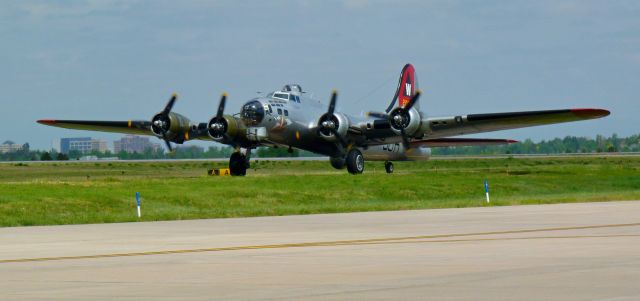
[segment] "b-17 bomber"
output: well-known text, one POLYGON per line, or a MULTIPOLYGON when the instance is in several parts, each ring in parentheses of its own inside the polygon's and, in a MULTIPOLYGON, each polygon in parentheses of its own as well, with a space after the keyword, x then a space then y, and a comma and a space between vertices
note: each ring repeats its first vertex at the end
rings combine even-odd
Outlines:
POLYGON ((610 112, 603 109, 568 109, 474 114, 439 117, 430 117, 419 109, 421 92, 417 86, 416 73, 412 64, 406 64, 401 71, 396 91, 388 107, 382 112, 368 112, 365 118, 336 111, 338 96, 336 90, 332 93, 328 105, 312 98, 298 84, 286 84, 282 89, 251 99, 242 106, 239 114, 224 114, 227 94, 223 92, 214 116, 207 122, 193 122, 185 116, 172 111, 177 98, 174 93, 163 110, 148 120, 102 121, 42 119, 38 123, 61 128, 155 136, 163 140, 170 152, 172 148, 171 143, 181 144, 190 140, 202 140, 213 141, 234 147, 235 151, 229 158, 229 167, 231 175, 244 176, 249 166, 251 150, 262 146, 304 150, 330 157, 330 165, 337 169, 347 169, 350 174, 361 174, 365 168, 365 161, 384 161, 387 173, 393 173, 393 161, 411 161, 428 159, 431 153, 430 148, 435 147, 508 144, 517 141, 506 139, 461 138, 456 136, 503 130, 608 117, 610 112))

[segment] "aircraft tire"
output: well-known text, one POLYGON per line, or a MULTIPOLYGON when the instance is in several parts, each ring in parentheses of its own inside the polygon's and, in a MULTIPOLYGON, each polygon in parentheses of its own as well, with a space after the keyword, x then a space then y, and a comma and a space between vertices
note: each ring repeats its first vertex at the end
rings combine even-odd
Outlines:
POLYGON ((229 161, 229 165, 230 173, 233 176, 242 176, 246 175, 246 169, 247 169, 245 156, 243 155, 239 152, 234 152, 231 156, 229 161))
POLYGON ((347 154, 346 159, 346 163, 348 172, 355 175, 356 174, 361 174, 364 170, 364 158, 360 150, 354 148, 350 150, 347 154))
POLYGON ((386 161, 384 167, 385 165, 385 169, 386 173, 391 174, 392 174, 394 170, 394 166, 392 162, 390 161, 386 161))
POLYGON ((330 160, 331 166, 336 169, 344 169, 346 165, 346 161, 345 158, 339 157, 331 157, 330 160))

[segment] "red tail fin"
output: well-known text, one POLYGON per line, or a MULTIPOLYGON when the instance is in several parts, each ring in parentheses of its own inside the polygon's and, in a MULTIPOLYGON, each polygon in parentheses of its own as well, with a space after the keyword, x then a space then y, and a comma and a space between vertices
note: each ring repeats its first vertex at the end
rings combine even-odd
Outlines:
POLYGON ((401 72, 396 92, 392 101, 386 110, 387 113, 391 111, 395 107, 397 102, 399 107, 404 107, 409 101, 414 94, 417 89, 417 81, 414 67, 410 64, 406 64, 403 68, 401 72))

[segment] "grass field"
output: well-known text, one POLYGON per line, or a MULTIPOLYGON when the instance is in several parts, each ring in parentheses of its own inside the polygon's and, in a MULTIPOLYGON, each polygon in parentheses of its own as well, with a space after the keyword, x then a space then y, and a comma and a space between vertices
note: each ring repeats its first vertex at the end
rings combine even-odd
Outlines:
POLYGON ((142 193, 142 221, 345 212, 481 206, 486 206, 640 199, 640 157, 556 158, 438 160, 423 162, 395 162, 396 172, 392 175, 385 174, 382 162, 369 162, 363 175, 355 176, 331 168, 328 162, 302 161, 261 161, 252 165, 247 177, 211 177, 206 175, 206 170, 213 167, 226 167, 224 162, 141 162, 96 163, 92 162, 0 164, 0 226, 10 226, 121 222, 138 220, 135 211, 135 191, 142 193), (489 180, 491 191, 491 204, 485 204, 483 181, 489 180))

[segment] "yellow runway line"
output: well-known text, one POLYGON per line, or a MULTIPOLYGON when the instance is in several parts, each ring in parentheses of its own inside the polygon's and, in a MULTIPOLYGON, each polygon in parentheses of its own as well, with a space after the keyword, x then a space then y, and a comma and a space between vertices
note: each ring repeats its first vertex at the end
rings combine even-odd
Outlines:
POLYGON ((352 245, 368 245, 391 244, 407 244, 430 243, 445 243, 468 242, 493 241, 527 240, 550 239, 568 239, 591 238, 608 238, 631 237, 640 237, 640 234, 614 234, 610 235, 583 235, 561 236, 545 236, 523 237, 513 237, 491 238, 463 239, 455 239, 433 240, 419 240, 397 241, 393 241, 374 243, 363 243, 349 244, 352 245))
POLYGON ((435 240, 423 241, 427 239, 494 235, 515 234, 541 232, 576 230, 608 228, 631 227, 640 226, 640 223, 630 223, 626 224, 619 224, 599 225, 529 229, 485 232, 426 235, 416 236, 377 238, 367 239, 298 243, 226 247, 172 250, 122 253, 71 256, 30 258, 12 259, 0 260, 0 264, 7 263, 35 262, 44 261, 72 260, 137 256, 160 255, 190 253, 211 252, 246 250, 309 247, 333 246, 367 244, 417 243, 431 242, 433 243, 475 241, 508 240, 525 239, 579 238, 598 237, 625 237, 640 236, 640 235, 635 235, 569 236, 551 236, 541 237, 499 238, 462 239, 448 240, 435 240))

